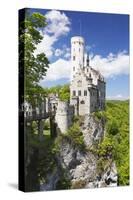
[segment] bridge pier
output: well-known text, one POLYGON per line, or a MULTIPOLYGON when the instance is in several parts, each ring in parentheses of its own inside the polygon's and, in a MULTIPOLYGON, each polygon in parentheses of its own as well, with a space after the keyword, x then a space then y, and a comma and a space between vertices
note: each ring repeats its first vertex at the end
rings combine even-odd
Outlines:
POLYGON ((44 125, 43 120, 38 120, 38 129, 39 141, 42 141, 43 139, 43 135, 44 125))
POLYGON ((51 138, 55 138, 57 135, 57 124, 55 123, 55 119, 52 115, 50 118, 50 132, 51 138))

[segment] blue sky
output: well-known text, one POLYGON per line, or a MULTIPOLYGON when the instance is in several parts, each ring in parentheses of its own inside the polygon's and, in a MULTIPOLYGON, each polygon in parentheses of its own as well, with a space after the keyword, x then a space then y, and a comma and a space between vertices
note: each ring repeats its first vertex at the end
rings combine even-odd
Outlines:
POLYGON ((31 9, 32 12, 36 11, 41 13, 45 15, 47 19, 48 24, 41 33, 44 37, 44 39, 37 49, 37 52, 45 52, 50 62, 50 68, 46 78, 45 76, 41 82, 41 86, 48 87, 60 84, 64 84, 69 82, 70 72, 71 68, 70 63, 70 41, 71 37, 77 35, 81 35, 85 40, 86 50, 90 56, 90 65, 95 68, 101 71, 101 72, 105 77, 107 85, 106 90, 107 98, 116 99, 124 99, 129 98, 129 16, 127 15, 98 13, 65 11, 48 10, 38 9, 31 9))

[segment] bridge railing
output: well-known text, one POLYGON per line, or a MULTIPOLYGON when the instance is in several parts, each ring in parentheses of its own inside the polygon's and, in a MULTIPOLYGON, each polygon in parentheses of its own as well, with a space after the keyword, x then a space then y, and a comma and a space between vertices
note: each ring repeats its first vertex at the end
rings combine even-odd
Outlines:
POLYGON ((50 116, 49 112, 47 113, 43 113, 35 114, 34 112, 34 115, 29 115, 25 116, 26 121, 30 121, 28 122, 33 121, 40 120, 48 118, 50 116))

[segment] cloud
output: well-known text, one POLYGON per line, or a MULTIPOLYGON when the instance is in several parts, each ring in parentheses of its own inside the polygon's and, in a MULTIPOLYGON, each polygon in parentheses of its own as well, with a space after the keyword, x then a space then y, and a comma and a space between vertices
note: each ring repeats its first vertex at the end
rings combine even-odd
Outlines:
POLYGON ((56 49, 55 52, 55 56, 59 57, 60 56, 64 53, 63 50, 59 49, 56 49))
POLYGON ((54 51, 54 55, 57 57, 62 56, 66 59, 68 59, 66 60, 70 59, 71 53, 70 47, 69 49, 66 45, 63 45, 61 49, 55 49, 54 51))
POLYGON ((38 44, 37 49, 35 52, 35 54, 44 52, 49 59, 54 53, 55 52, 54 45, 60 38, 61 37, 68 34, 70 30, 70 23, 71 25, 69 18, 63 12, 55 10, 53 10, 48 12, 47 12, 45 16, 47 20, 47 26, 42 30, 39 32, 42 34, 43 38, 42 42, 38 44))
MULTIPOLYGON (((127 55, 125 51, 123 51, 116 54, 110 53, 107 57, 103 57, 100 55, 95 55, 91 54, 91 59, 90 63, 92 67, 98 70, 103 74, 105 78, 117 78, 118 75, 125 75, 129 74, 129 55, 127 55)), ((70 79, 72 65, 70 60, 59 58, 57 61, 51 64, 47 72, 47 76, 46 77, 45 76, 43 81, 46 81, 59 80, 63 78, 66 79, 70 79)), ((68 53, 69 53, 70 49, 67 49, 68 53)), ((120 99, 120 95, 116 97, 119 97, 120 99)))
POLYGON ((57 40, 54 36, 50 36, 46 34, 45 34, 43 39, 41 43, 39 43, 35 52, 35 54, 41 53, 44 52, 49 59, 54 53, 54 49, 53 45, 57 40))
POLYGON ((129 99, 129 96, 125 96, 121 94, 116 94, 118 95, 111 96, 107 96, 107 99, 110 100, 124 100, 129 99))
POLYGON ((66 15, 65 13, 55 10, 53 10, 48 12, 47 12, 45 16, 47 20, 48 24, 46 27, 45 32, 51 34, 55 34, 53 35, 57 38, 63 35, 66 35, 70 30, 70 26, 69 28, 70 23, 69 19, 66 15))
POLYGON ((47 72, 47 76, 43 78, 45 79, 42 81, 53 81, 65 78, 70 79, 71 67, 71 62, 63 59, 58 59, 57 61, 51 64, 50 65, 50 66, 47 72))
POLYGON ((64 58, 69 59, 70 59, 71 55, 71 49, 66 47, 64 47, 65 51, 64 56, 64 58))
POLYGON ((70 52, 67 52, 64 56, 64 58, 69 59, 71 55, 70 52))
POLYGON ((112 78, 118 75, 125 75, 129 74, 129 55, 125 52, 127 51, 123 51, 116 54, 110 53, 107 57, 103 57, 100 55, 96 55, 92 57, 91 58, 90 62, 91 66, 95 68, 95 69, 100 71, 102 75, 106 78, 112 78))

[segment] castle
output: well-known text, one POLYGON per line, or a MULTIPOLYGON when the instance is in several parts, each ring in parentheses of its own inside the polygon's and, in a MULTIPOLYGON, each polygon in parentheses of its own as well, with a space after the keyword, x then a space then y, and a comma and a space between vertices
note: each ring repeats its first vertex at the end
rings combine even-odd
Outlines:
POLYGON ((68 128, 72 125, 73 121, 73 115, 77 115, 81 116, 88 115, 93 112, 100 110, 104 110, 105 108, 105 96, 106 84, 104 78, 100 73, 101 72, 97 71, 90 66, 89 60, 89 56, 86 54, 85 49, 85 42, 83 37, 79 36, 76 36, 71 38, 71 70, 70 93, 70 101, 68 102, 64 102, 59 100, 58 95, 51 95, 45 98, 44 99, 41 103, 42 104, 38 103, 37 104, 34 109, 28 102, 24 102, 25 117, 31 117, 35 114, 39 115, 47 113, 54 113, 55 117, 55 122, 62 133, 66 132, 68 128))
POLYGON ((104 77, 97 71, 92 68, 89 64, 89 57, 85 52, 85 45, 84 40, 82 37, 76 36, 71 38, 71 61, 72 69, 71 76, 70 93, 71 95, 70 100, 70 104, 75 106, 75 113, 82 115, 89 114, 95 111, 99 110, 103 110, 105 107, 105 84, 104 77))
POLYGON ((104 78, 100 73, 101 72, 97 71, 90 66, 89 61, 89 56, 86 54, 85 49, 85 45, 84 38, 80 36, 76 36, 71 38, 71 72, 70 93, 70 102, 63 102, 59 101, 57 106, 56 115, 55 119, 61 131, 61 132, 65 132, 72 124, 72 116, 74 115, 78 115, 83 116, 99 110, 104 110, 105 108, 105 96, 106 84, 104 78))

